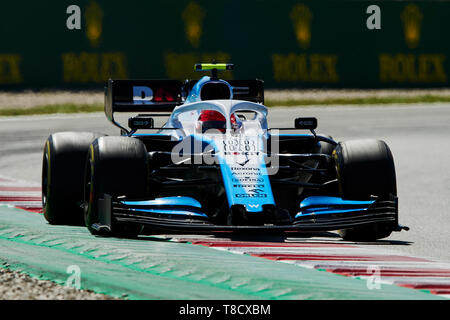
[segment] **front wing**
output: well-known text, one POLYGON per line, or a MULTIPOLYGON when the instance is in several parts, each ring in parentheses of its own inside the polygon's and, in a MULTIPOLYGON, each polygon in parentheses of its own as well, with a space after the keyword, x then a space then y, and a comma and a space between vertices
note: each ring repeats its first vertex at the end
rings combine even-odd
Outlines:
POLYGON ((106 234, 113 232, 114 226, 121 224, 136 224, 144 226, 149 233, 204 233, 227 232, 252 233, 259 232, 265 233, 274 232, 322 232, 368 226, 381 223, 392 225, 393 232, 408 228, 398 225, 398 197, 392 196, 388 199, 377 199, 369 201, 349 201, 331 197, 312 197, 305 199, 300 206, 300 212, 287 224, 285 220, 281 224, 273 223, 254 225, 217 225, 210 220, 207 214, 201 211, 201 205, 191 198, 185 197, 172 197, 149 200, 129 200, 122 198, 113 198, 106 194, 99 202, 99 222, 91 226, 96 230, 106 234))

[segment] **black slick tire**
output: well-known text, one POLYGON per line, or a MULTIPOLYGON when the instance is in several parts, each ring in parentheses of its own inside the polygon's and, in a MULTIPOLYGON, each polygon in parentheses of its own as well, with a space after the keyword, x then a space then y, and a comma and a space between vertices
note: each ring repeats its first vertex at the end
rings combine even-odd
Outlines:
MULTIPOLYGON (((339 192, 341 197, 345 199, 360 200, 366 200, 374 196, 381 198, 386 198, 392 195, 397 196, 397 191, 395 165, 391 151, 384 141, 369 139, 362 140, 353 140, 344 142, 340 142, 333 152, 339 184, 339 192)), ((391 224, 380 223, 371 226, 340 230, 339 233, 344 240, 357 241, 373 241, 388 237, 395 227, 391 224)))
POLYGON ((92 142, 101 135, 97 133, 83 132, 59 132, 49 136, 45 143, 43 155, 42 170, 42 202, 44 217, 50 224, 57 225, 83 225, 84 220, 81 205, 83 198, 84 170, 86 158, 89 146, 92 142))
POLYGON ((89 148, 86 164, 85 173, 84 193, 85 209, 85 224, 91 234, 98 235, 132 238, 137 236, 142 228, 136 225, 121 225, 112 220, 111 232, 107 234, 101 233, 96 230, 92 227, 94 223, 99 223, 98 201, 105 193, 113 197, 124 196, 130 199, 142 199, 148 195, 148 154, 145 145, 138 139, 126 137, 110 137, 102 137, 94 141, 89 148))

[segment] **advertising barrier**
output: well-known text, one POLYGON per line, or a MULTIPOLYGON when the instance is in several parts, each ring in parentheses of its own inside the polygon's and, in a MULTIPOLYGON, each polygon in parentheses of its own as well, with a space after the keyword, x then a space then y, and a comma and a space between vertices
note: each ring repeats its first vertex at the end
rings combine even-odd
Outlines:
POLYGON ((248 1, 166 0, 145 1, 141 0, 115 1, 98 0, 22 1, 4 1, 0 6, 0 90, 61 88, 72 89, 97 89, 102 87, 108 78, 121 79, 198 79, 202 74, 194 71, 194 64, 201 62, 230 62, 235 64, 235 71, 222 73, 223 78, 246 79, 263 78, 266 88, 334 88, 441 87, 448 86, 450 74, 449 58, 450 54, 450 19, 446 18, 450 10, 450 1, 339 1, 311 0, 300 1, 252 0, 248 1))

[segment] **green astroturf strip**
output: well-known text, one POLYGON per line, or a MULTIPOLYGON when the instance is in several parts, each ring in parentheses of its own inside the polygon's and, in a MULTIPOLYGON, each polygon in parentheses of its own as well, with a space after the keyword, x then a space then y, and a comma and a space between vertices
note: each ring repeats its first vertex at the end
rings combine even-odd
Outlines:
POLYGON ((177 243, 150 237, 135 240, 93 237, 84 227, 54 226, 48 225, 42 215, 0 205, 0 262, 6 264, 9 268, 23 272, 35 277, 63 284, 70 275, 66 271, 69 266, 74 265, 78 266, 81 272, 81 288, 118 297, 133 299, 262 299, 266 300, 277 299, 438 299, 439 297, 416 290, 383 284, 381 290, 368 290, 365 280, 345 277, 321 271, 314 270, 246 255, 240 255, 186 243, 177 243))

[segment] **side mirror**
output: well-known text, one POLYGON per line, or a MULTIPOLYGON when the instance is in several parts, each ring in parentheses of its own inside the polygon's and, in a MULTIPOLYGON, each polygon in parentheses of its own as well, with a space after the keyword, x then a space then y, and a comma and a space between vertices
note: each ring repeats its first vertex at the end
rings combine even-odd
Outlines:
POLYGON ((144 129, 150 129, 154 128, 154 119, 151 117, 143 115, 138 115, 140 116, 133 117, 128 119, 128 124, 129 128, 133 130, 144 129))
POLYGON ((313 130, 317 128, 318 124, 317 118, 313 117, 301 117, 295 119, 295 128, 298 129, 306 129, 313 130))

